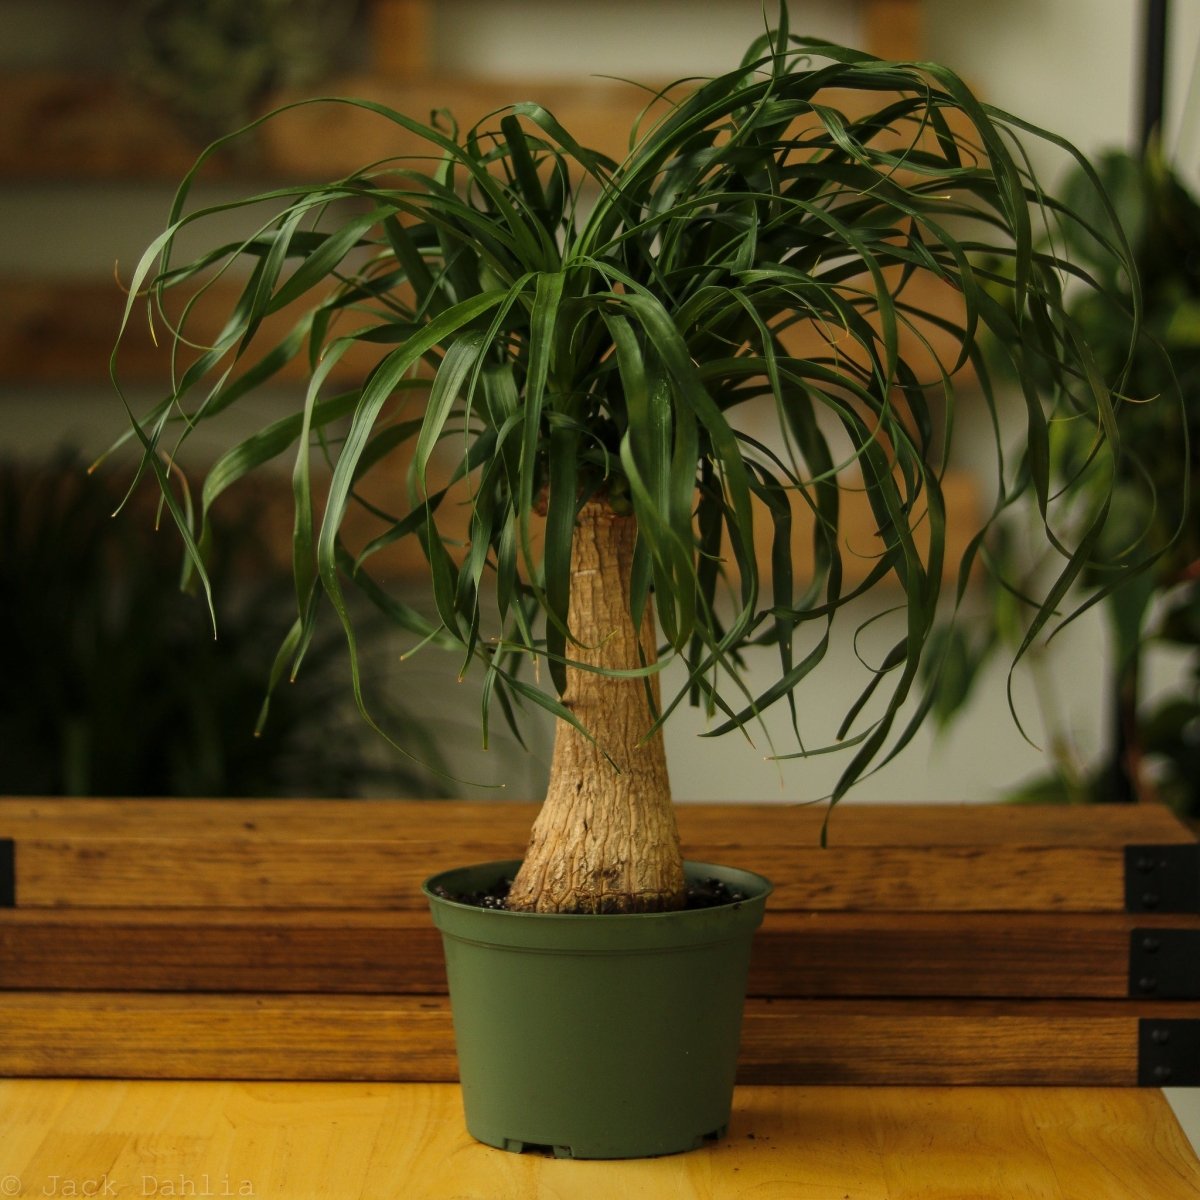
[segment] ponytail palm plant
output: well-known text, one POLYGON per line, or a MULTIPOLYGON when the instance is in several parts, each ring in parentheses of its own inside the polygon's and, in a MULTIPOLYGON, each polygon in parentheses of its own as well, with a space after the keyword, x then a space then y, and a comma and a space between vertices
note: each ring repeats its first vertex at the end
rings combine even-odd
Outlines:
MULTIPOLYGON (((838 739, 849 753, 832 799, 907 743, 929 705, 917 672, 948 573, 962 595, 980 539, 949 564, 942 482, 962 378, 994 429, 997 512, 1027 494, 1036 504, 1060 567, 1030 614, 1026 646, 1055 618, 1104 521, 1107 498, 1060 528, 1047 459, 1052 420, 1087 424, 1093 465, 1116 461, 1122 371, 1103 379, 1064 302, 1064 290, 1100 286, 1057 256, 1041 233, 1077 218, 1034 180, 1018 136, 1044 137, 1083 163, 1069 144, 978 101, 952 72, 931 64, 898 64, 790 34, 785 25, 755 42, 738 68, 650 108, 619 161, 583 147, 538 104, 519 102, 461 133, 444 117, 426 125, 371 101, 343 100, 425 143, 426 158, 374 162, 340 179, 193 211, 188 198, 212 146, 182 184, 166 227, 135 270, 125 324, 143 300, 174 339, 176 370, 171 392, 131 426, 205 590, 210 507, 235 480, 283 455, 292 462, 296 618, 277 655, 275 681, 299 669, 322 608, 338 614, 357 670, 346 588, 359 586, 410 636, 449 648, 482 680, 482 724, 533 703, 557 718, 550 785, 508 907, 565 913, 679 908, 685 890, 660 730, 682 701, 706 705, 716 734, 752 728, 773 705, 786 705, 800 756, 827 750, 806 738, 805 695, 846 605, 885 581, 899 587, 906 627, 843 720, 838 739), (292 412, 229 446, 193 498, 175 467, 196 427, 217 421, 296 358, 308 372, 292 412), (374 567, 397 540, 414 538, 427 565, 435 619, 425 619, 390 591, 374 567), (202 345, 165 303, 169 291, 202 292, 224 277, 240 283, 219 335, 202 345), (851 584, 845 573, 844 489, 865 493, 878 534, 866 575, 851 584), (254 232, 181 263, 175 240, 240 206, 258 213, 273 212, 254 232), (985 327, 1004 350, 1022 395, 1016 429, 1007 429, 976 345, 985 327), (745 652, 765 646, 777 667, 767 687, 752 686, 745 652), (376 522, 375 535, 355 545, 345 522, 360 507, 376 522), (382 475, 402 500, 385 508, 369 489, 382 475), (682 684, 666 692, 661 670, 682 663, 682 684), (337 383, 364 354, 370 358, 348 389, 337 383)), ((1105 224, 1088 230, 1129 263, 1120 232, 1104 204, 1105 224)))

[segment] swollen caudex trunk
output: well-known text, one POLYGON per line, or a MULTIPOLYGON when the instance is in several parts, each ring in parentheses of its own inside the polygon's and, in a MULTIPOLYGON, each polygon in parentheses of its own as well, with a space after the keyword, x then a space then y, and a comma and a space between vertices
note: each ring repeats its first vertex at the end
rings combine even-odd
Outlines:
MULTIPOLYGON (((593 743, 566 722, 558 721, 548 792, 533 829, 526 856, 508 897, 509 909, 565 913, 638 912, 683 908, 684 880, 661 731, 646 739, 654 719, 643 678, 616 678, 570 667, 563 701, 595 739, 593 743)), ((652 614, 647 612, 639 635, 629 613, 629 589, 636 529, 634 518, 615 514, 605 502, 591 500, 578 515, 572 550, 572 580, 568 624, 576 643, 567 650, 573 659, 606 669, 630 670, 656 661, 652 614)), ((656 707, 659 697, 657 675, 649 681, 656 707)))

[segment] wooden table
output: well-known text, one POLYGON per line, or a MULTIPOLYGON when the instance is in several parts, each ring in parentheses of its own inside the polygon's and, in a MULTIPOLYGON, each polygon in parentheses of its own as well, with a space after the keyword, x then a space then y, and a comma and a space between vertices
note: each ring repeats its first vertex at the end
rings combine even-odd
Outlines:
POLYGON ((464 1131, 458 1088, 449 1084, 179 1082, 175 1081, 0 1080, 0 1197, 84 1196, 223 1198, 250 1194, 263 1200, 654 1200, 1147 1200, 1194 1200, 1200 1196, 1200 1165, 1159 1091, 1129 1089, 849 1088, 739 1087, 729 1136, 710 1148, 666 1158, 609 1163, 560 1161, 533 1155, 512 1155, 476 1144, 464 1131))

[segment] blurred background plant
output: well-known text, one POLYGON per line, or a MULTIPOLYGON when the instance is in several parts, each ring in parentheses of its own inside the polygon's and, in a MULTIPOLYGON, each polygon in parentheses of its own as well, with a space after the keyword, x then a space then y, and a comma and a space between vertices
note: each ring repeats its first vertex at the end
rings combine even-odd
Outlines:
POLYGON ((355 0, 139 0, 128 9, 126 31, 129 73, 140 88, 165 105, 187 131, 204 143, 243 125, 256 115, 266 97, 279 88, 306 87, 326 76, 352 29, 358 5, 355 0))
MULTIPOLYGON (((1096 164, 1134 250, 1145 298, 1144 330, 1134 361, 1122 439, 1123 457, 1111 511, 1081 584, 1104 609, 1112 644, 1111 679, 1106 700, 1112 721, 1110 753, 1098 761, 1082 762, 1058 713, 1054 678, 1034 654, 1032 669, 1052 769, 1018 788, 1012 799, 1044 803, 1160 799, 1187 816, 1200 817, 1200 493, 1196 481, 1200 456, 1200 204, 1152 143, 1143 156, 1110 150, 1096 164), (1144 686, 1148 657, 1160 649, 1184 661, 1173 685, 1149 697, 1144 686), (1152 570, 1124 586, 1111 588, 1115 564, 1136 543, 1142 553, 1159 556, 1152 570), (1139 401, 1170 396, 1179 389, 1175 402, 1144 404, 1139 401)), ((1021 523, 1029 513, 1011 512, 991 530, 987 556, 991 570, 983 585, 979 618, 940 632, 942 659, 935 714, 942 728, 956 721, 979 675, 995 653, 1019 641, 1021 598, 1041 564, 1028 556, 1021 523)), ((1073 312, 1104 371, 1118 364, 1105 360, 1125 352, 1132 320, 1129 307, 1090 291, 1078 299, 1073 312)), ((1056 425, 1054 449, 1059 479, 1093 472, 1090 430, 1077 422, 1056 425)), ((1121 294, 1116 257, 1077 228, 1066 232, 1072 261, 1121 294)), ((1087 206, 1085 180, 1076 176, 1063 193, 1068 205, 1087 206)))
POLYGON ((29 795, 296 796, 442 796, 452 786, 437 771, 446 769, 430 724, 420 721, 383 678, 387 656, 378 639, 382 622, 363 612, 367 640, 376 649, 375 707, 419 762, 388 752, 345 699, 347 670, 340 626, 319 630, 297 683, 276 688, 260 736, 254 736, 276 648, 294 605, 290 571, 267 550, 263 510, 252 502, 239 505, 237 521, 218 517, 212 549, 217 562, 219 639, 215 641, 204 603, 172 586, 181 561, 173 538, 155 536, 153 501, 136 503, 115 519, 110 516, 121 497, 105 479, 88 473, 78 456, 65 452, 42 464, 0 462, 0 626, 5 632, 5 667, 0 676, 0 793, 29 795))

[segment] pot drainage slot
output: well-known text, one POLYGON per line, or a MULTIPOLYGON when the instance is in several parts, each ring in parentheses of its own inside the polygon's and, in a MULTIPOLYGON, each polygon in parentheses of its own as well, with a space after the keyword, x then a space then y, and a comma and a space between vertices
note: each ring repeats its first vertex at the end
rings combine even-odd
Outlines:
MULTIPOLYGON (((608 1154, 585 1154, 577 1156, 571 1146, 530 1142, 513 1139, 505 1139, 501 1148, 508 1152, 556 1159, 612 1157, 608 1154)), ((696 1136, 691 1145, 685 1148, 692 1150, 711 1145, 723 1139, 727 1132, 727 1126, 722 1126, 714 1131, 696 1136)), ((635 1157, 653 1157, 657 1153, 674 1153, 678 1151, 645 1151, 635 1157)))
POLYGON ((534 1155, 543 1157, 564 1158, 570 1158, 574 1156, 569 1146, 564 1146, 526 1142, 506 1138, 504 1145, 505 1150, 513 1153, 534 1155))

